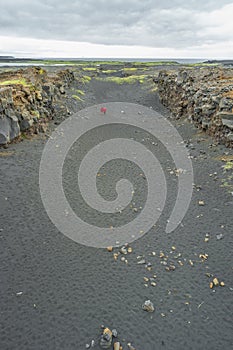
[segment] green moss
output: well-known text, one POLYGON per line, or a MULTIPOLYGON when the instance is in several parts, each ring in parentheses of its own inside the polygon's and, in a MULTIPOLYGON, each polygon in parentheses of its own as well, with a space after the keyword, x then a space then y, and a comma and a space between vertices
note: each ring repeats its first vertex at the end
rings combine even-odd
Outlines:
POLYGON ((39 120, 40 116, 40 113, 37 111, 33 110, 32 112, 31 110, 31 115, 32 115, 38 118, 39 120))
POLYGON ((134 67, 130 68, 123 68, 123 71, 126 73, 130 73, 134 72, 138 70, 138 68, 134 67))
POLYGON ((146 66, 150 67, 152 66, 169 65, 181 65, 178 62, 174 61, 159 61, 153 62, 153 61, 151 62, 134 62, 133 64, 136 66, 146 66))
POLYGON ((77 94, 84 96, 85 94, 85 92, 81 90, 77 89, 76 90, 77 94))
POLYGON ((104 81, 112 82, 118 84, 122 84, 126 83, 127 84, 131 84, 139 82, 139 83, 143 84, 148 77, 147 75, 130 75, 132 76, 124 77, 111 77, 101 78, 97 78, 97 80, 104 81))
POLYGON ((150 89, 151 94, 152 93, 154 93, 158 91, 158 87, 156 86, 150 89))
POLYGON ((82 70, 85 71, 95 71, 98 69, 94 67, 83 67, 82 70))
POLYGON ((225 171, 232 170, 233 170, 233 161, 228 161, 223 167, 225 171))
POLYGON ((81 81, 83 84, 88 83, 91 81, 91 77, 87 76, 82 76, 81 81))
POLYGON ((118 70, 110 69, 108 70, 103 70, 102 73, 107 74, 116 73, 117 71, 118 70))
POLYGON ((26 87, 28 87, 32 85, 29 83, 24 79, 11 79, 13 80, 8 80, 0 82, 1 87, 2 86, 11 85, 22 85, 26 87))
POLYGON ((76 95, 72 95, 73 98, 81 102, 83 102, 83 100, 80 96, 76 95))

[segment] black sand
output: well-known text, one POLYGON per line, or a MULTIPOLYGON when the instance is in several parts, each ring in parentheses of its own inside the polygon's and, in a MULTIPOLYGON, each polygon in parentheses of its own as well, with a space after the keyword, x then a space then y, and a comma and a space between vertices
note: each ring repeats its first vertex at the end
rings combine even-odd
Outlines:
MULTIPOLYGON (((165 226, 171 207, 175 200, 175 191, 173 190, 174 176, 170 174, 168 168, 172 166, 167 154, 160 154, 160 162, 166 170, 171 189, 166 208, 157 226, 139 240, 132 244, 133 253, 127 256, 128 265, 120 261, 114 262, 113 254, 101 249, 89 248, 78 244, 63 236, 50 221, 42 205, 39 190, 39 167, 40 159, 46 140, 40 137, 10 145, 7 150, 1 149, 0 166, 0 244, 1 249, 0 328, 0 350, 34 350, 45 349, 52 350, 85 349, 85 344, 98 339, 101 324, 117 329, 123 349, 127 349, 127 343, 131 342, 137 350, 175 350, 192 349, 221 350, 230 349, 233 341, 232 316, 233 271, 232 244, 233 225, 232 221, 233 205, 233 196, 227 188, 221 187, 223 179, 227 177, 222 168, 223 163, 215 158, 230 151, 223 146, 209 147, 214 141, 199 132, 185 120, 174 123, 185 140, 191 140, 194 149, 189 152, 196 157, 193 161, 195 184, 203 186, 201 191, 194 190, 191 204, 182 225, 170 234, 165 234, 165 226), (176 270, 168 272, 160 262, 159 251, 166 253, 176 265, 176 270), (205 273, 212 274, 225 283, 225 287, 216 287, 213 291, 209 287, 210 280, 205 273), (142 303, 149 298, 153 302, 156 310, 152 315, 142 311, 142 303), (147 271, 144 266, 137 265, 138 255, 145 255, 147 261, 151 262, 153 267, 152 272, 147 271), (157 275, 157 287, 145 287, 143 278, 152 276, 157 275), (179 252, 184 266, 180 266, 174 258, 179 252), (208 261, 200 262, 199 254, 208 254, 208 261), (222 233, 225 237, 221 240, 217 240, 216 235, 222 233), (205 201, 205 206, 198 206, 199 199, 205 201), (209 242, 205 242, 206 233, 210 235, 209 242), (172 246, 176 246, 176 251, 172 253, 172 246), (150 256, 150 252, 156 252, 156 256, 150 256), (190 265, 189 260, 193 260, 194 266, 190 265)), ((86 87, 86 97, 81 107, 79 101, 76 108, 112 101, 126 101, 145 105, 167 115, 167 111, 161 106, 157 95, 149 92, 144 84, 120 85, 92 80, 86 87)), ((138 135, 139 140, 144 135, 138 135)))

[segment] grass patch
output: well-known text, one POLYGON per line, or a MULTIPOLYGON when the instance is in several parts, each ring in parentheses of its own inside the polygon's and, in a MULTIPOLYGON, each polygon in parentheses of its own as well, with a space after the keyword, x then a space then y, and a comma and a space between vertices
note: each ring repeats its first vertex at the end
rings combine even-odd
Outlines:
POLYGON ((130 68, 123 68, 123 71, 126 73, 130 73, 134 72, 138 70, 138 68, 134 67, 130 68))
POLYGON ((95 60, 91 61, 75 60, 28 60, 27 62, 28 64, 33 63, 49 65, 54 65, 58 64, 69 65, 83 66, 87 68, 91 68, 91 66, 108 65, 123 65, 127 63, 129 64, 129 63, 135 66, 141 66, 139 65, 148 66, 169 65, 179 65, 179 63, 175 61, 157 61, 153 62, 153 61, 149 62, 137 61, 127 62, 123 60, 121 61, 110 61, 112 60, 106 61, 101 61, 95 60))
POLYGON ((233 161, 227 161, 225 165, 224 164, 223 168, 225 171, 232 170, 233 170, 233 161))
POLYGON ((107 74, 116 73, 117 71, 118 70, 110 69, 108 70, 102 70, 102 73, 107 74))
POLYGON ((97 70, 97 68, 93 67, 83 67, 82 70, 85 71, 89 71, 93 72, 97 70))
POLYGON ((233 193, 233 175, 229 176, 228 175, 227 179, 224 179, 223 178, 222 183, 221 187, 225 188, 229 191, 227 192, 233 193))
POLYGON ((33 63, 33 64, 35 63, 39 65, 41 64, 48 65, 83 65, 83 62, 78 61, 60 60, 33 60, 31 61, 27 61, 28 64, 33 63))
POLYGON ((97 80, 104 81, 112 82, 120 85, 125 83, 128 84, 133 84, 138 82, 142 84, 143 84, 148 77, 147 75, 131 75, 133 76, 123 77, 112 77, 100 78, 96 78, 97 80))
POLYGON ((76 90, 77 94, 84 96, 85 94, 85 92, 81 90, 78 89, 76 90))
POLYGON ((151 66, 149 67, 153 66, 168 65, 181 65, 178 62, 174 61, 157 61, 155 62, 134 62, 132 63, 136 66, 151 66))
POLYGON ((31 116, 32 115, 39 119, 40 117, 40 113, 38 111, 32 110, 31 112, 31 116))
POLYGON ((81 81, 81 83, 85 84, 90 82, 91 81, 91 77, 87 76, 82 76, 81 81))
POLYGON ((94 61, 73 60, 29 60, 25 62, 29 64, 31 63, 41 65, 39 64, 50 65, 64 65, 79 66, 83 66, 87 68, 91 68, 91 66, 98 66, 102 64, 119 65, 125 63, 122 61, 98 61, 92 60, 94 61))
POLYGON ((151 94, 152 93, 154 93, 158 91, 158 87, 156 86, 150 89, 151 94))
POLYGON ((76 95, 72 95, 72 99, 73 98, 81 102, 83 102, 83 100, 80 96, 76 95))
POLYGON ((23 79, 16 79, 8 80, 0 82, 0 86, 15 85, 22 85, 26 87, 28 87, 32 85, 26 81, 26 80, 22 78, 23 79))

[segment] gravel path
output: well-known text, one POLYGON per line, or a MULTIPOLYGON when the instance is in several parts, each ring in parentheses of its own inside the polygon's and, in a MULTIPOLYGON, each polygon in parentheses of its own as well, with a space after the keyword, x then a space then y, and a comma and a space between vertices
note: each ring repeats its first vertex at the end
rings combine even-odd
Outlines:
MULTIPOLYGON (((10 145, 7 150, 0 149, 0 247, 1 253, 0 268, 1 274, 0 303, 0 350, 7 350, 55 350, 85 349, 85 345, 94 338, 96 350, 101 325, 117 329, 120 341, 125 350, 129 341, 137 350, 230 349, 233 341, 232 331, 233 295, 232 221, 233 197, 229 188, 220 186, 230 173, 224 173, 219 157, 231 152, 222 146, 213 146, 213 140, 200 133, 186 120, 172 122, 187 143, 193 160, 195 184, 191 205, 181 225, 171 234, 165 234, 166 221, 176 197, 175 185, 176 177, 172 171, 174 165, 162 146, 156 151, 167 178, 169 191, 168 200, 163 213, 156 226, 140 239, 131 244, 133 252, 126 255, 129 264, 113 258, 116 248, 112 253, 104 249, 97 249, 77 244, 60 233, 48 218, 42 203, 39 190, 39 165, 46 138, 40 137, 10 145), (150 314, 142 310, 142 304, 148 299, 154 302, 155 312, 150 314), (210 289, 209 284, 215 276, 226 286, 210 289), (145 266, 137 264, 139 255, 152 264, 152 270, 148 271, 145 266), (176 266, 174 271, 165 270, 169 265, 176 266), (204 206, 199 206, 198 201, 204 201, 204 206), (219 234, 223 235, 223 239, 216 239, 219 234), (149 284, 153 280, 156 286, 149 284), (164 258, 161 252, 169 258, 164 258)), ((100 103, 117 101, 138 103, 150 107, 164 115, 168 114, 155 93, 151 93, 145 84, 121 85, 94 80, 84 86, 86 93, 83 103, 70 101, 70 108, 74 110, 100 103)), ((125 129, 118 132, 139 141, 145 138, 145 145, 153 140, 142 133, 133 134, 125 129)), ((74 177, 67 167, 67 193, 74 188, 74 177)), ((114 169, 107 169, 113 178, 125 165, 116 164, 114 169)), ((100 191, 104 192, 111 185, 109 180, 100 182, 100 191)), ((91 140, 87 139, 80 144, 80 152, 89 147, 91 140)), ((139 188, 145 184, 136 177, 135 183, 139 188)), ((78 210, 80 204, 71 199, 78 210)), ((139 201, 144 198, 142 193, 139 201)))

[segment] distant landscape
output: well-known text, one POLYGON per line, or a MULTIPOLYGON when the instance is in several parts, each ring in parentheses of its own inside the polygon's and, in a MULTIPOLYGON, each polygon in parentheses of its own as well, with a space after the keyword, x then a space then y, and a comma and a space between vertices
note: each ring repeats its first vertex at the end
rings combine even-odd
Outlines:
POLYGON ((52 58, 18 58, 11 56, 0 56, 0 67, 7 67, 34 66, 38 65, 47 66, 51 65, 55 66, 72 65, 83 65, 86 63, 95 65, 99 63, 103 64, 104 63, 118 64, 119 63, 133 63, 151 63, 159 65, 185 65, 196 66, 194 65, 202 66, 221 65, 230 67, 233 66, 233 60, 207 60, 202 58, 198 59, 194 58, 193 59, 187 58, 153 58, 155 59, 147 58, 111 58, 106 59, 106 58, 52 58))

